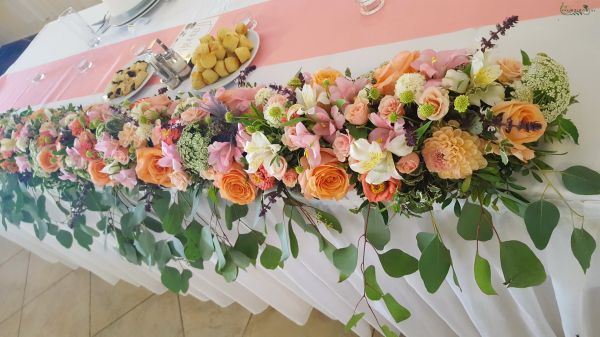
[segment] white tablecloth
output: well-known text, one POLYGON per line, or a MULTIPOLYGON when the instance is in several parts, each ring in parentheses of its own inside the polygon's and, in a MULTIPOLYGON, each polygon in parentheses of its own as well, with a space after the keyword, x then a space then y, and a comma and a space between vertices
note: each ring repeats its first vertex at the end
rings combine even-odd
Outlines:
MULTIPOLYGON (((479 291, 473 277, 474 242, 465 242, 456 232, 456 219, 451 210, 437 210, 435 214, 452 257, 462 290, 455 286, 450 275, 436 294, 428 294, 417 273, 401 279, 391 279, 382 271, 373 250, 367 250, 366 262, 376 266, 379 283, 412 312, 412 318, 396 325, 381 302, 374 304, 379 320, 409 337, 432 336, 457 337, 480 336, 551 337, 600 336, 600 323, 594 315, 600 299, 600 255, 594 254, 591 267, 585 276, 570 250, 571 223, 566 211, 546 250, 534 252, 544 261, 549 277, 542 286, 526 289, 507 289, 502 284, 497 242, 493 240, 482 244, 480 254, 491 261, 493 284, 499 296, 486 296, 479 291)), ((271 306, 296 323, 303 325, 314 307, 333 319, 347 322, 362 291, 362 278, 356 274, 343 283, 337 283, 337 271, 318 250, 316 238, 296 228, 300 249, 299 258, 286 261, 284 270, 266 271, 260 265, 241 272, 236 283, 227 283, 206 264, 204 270, 195 270, 190 285, 189 295, 225 306, 237 302, 253 313, 258 313, 271 306)), ((521 22, 502 39, 495 51, 502 55, 518 57, 520 48, 532 55, 543 50, 566 66, 572 81, 572 91, 579 94, 580 103, 572 107, 569 115, 580 128, 580 146, 565 144, 556 148, 570 153, 553 161, 559 170, 576 163, 600 170, 597 147, 600 143, 598 79, 600 75, 600 12, 585 16, 560 16, 557 7, 557 16, 521 22)), ((25 225, 20 229, 13 227, 0 234, 50 261, 59 261, 72 267, 84 267, 111 283, 123 280, 158 293, 165 292, 157 270, 128 263, 115 251, 116 241, 111 237, 95 241, 91 253, 75 245, 67 251, 51 237, 39 242, 32 229, 25 225)), ((326 66, 350 67, 355 75, 368 71, 401 50, 433 48, 439 50, 478 46, 479 38, 487 33, 489 26, 461 31, 258 68, 249 79, 260 83, 285 82, 299 68, 310 71, 326 66)), ((258 2, 253 0, 224 2, 204 0, 174 0, 164 3, 151 14, 152 21, 131 33, 123 28, 109 30, 102 40, 106 44, 217 14, 221 11, 258 2)), ((44 28, 21 57, 8 71, 17 71, 82 51, 84 47, 64 34, 60 25, 53 22, 44 28)), ((338 203, 318 203, 323 209, 335 212, 345 229, 342 234, 327 233, 328 239, 339 248, 355 242, 362 232, 363 219, 345 211, 360 204, 359 199, 351 197, 338 203)), ((395 218, 391 224, 392 240, 386 248, 397 247, 419 257, 415 236, 420 231, 433 231, 427 214, 422 218, 395 218)), ((519 239, 533 247, 521 219, 504 210, 492 216, 503 240, 519 239)), ((583 199, 565 192, 566 197, 586 215, 586 229, 597 238, 600 222, 600 199, 583 199)), ((371 326, 376 326, 374 318, 367 316, 354 330, 362 337, 370 336, 371 326)), ((106 10, 99 5, 82 12, 89 22, 98 21, 106 10)), ((281 205, 277 205, 267 217, 267 226, 273 226, 281 213, 281 205)), ((100 95, 71 100, 83 104, 100 102, 100 95)), ((278 246, 276 234, 270 229, 268 241, 278 246)), ((533 196, 541 191, 542 185, 533 187, 526 192, 533 196)), ((145 88, 145 95, 155 94, 155 88, 145 88)))

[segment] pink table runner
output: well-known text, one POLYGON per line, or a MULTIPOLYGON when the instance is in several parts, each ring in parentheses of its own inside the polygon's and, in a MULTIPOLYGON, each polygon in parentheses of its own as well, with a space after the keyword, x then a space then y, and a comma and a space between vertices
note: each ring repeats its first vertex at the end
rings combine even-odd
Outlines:
MULTIPOLYGON (((224 26, 231 26, 242 16, 249 14, 259 22, 257 30, 261 36, 261 48, 254 63, 260 66, 285 62, 438 34, 496 23, 511 15, 519 15, 521 20, 560 15, 562 0, 549 0, 541 2, 511 0, 487 2, 483 5, 477 0, 448 1, 444 0, 429 1, 425 4, 418 1, 387 0, 384 8, 375 15, 366 17, 359 14, 358 8, 353 0, 274 0, 223 14, 218 20, 213 31, 224 26)), ((92 50, 60 60, 0 77, 0 112, 13 107, 41 104, 102 93, 113 73, 132 60, 131 45, 149 44, 156 37, 169 44, 173 42, 184 25, 181 25, 92 50), (73 68, 84 58, 94 61, 94 67, 82 75, 73 68), (48 78, 38 83, 32 83, 31 78, 40 72, 45 73, 48 78)), ((584 2, 578 0, 568 3, 569 8, 581 8, 584 2)), ((600 7, 600 0, 586 2, 592 8, 600 7)))

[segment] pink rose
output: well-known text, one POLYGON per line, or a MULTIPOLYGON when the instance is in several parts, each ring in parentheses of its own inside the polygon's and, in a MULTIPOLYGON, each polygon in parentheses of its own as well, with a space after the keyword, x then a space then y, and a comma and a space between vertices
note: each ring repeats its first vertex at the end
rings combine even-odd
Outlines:
POLYGON ((425 121, 426 119, 433 120, 440 120, 448 113, 449 109, 449 98, 447 90, 443 90, 434 86, 432 86, 425 89, 418 100, 419 105, 429 104, 434 107, 434 111, 430 116, 426 116, 418 112, 418 117, 425 121))
POLYGON ((348 134, 344 134, 338 131, 332 145, 333 151, 337 158, 340 162, 344 162, 349 155, 350 146, 353 140, 352 136, 348 134))
POLYGON ((120 163, 120 164, 125 165, 129 162, 130 158, 127 148, 120 147, 115 151, 113 153, 113 158, 120 163))
POLYGON ((280 156, 275 160, 275 161, 272 166, 273 171, 272 174, 273 177, 278 180, 282 180, 286 172, 287 168, 288 167, 287 162, 284 157, 280 156))
POLYGON ((292 126, 288 127, 284 127, 284 134, 281 139, 282 143, 288 148, 292 151, 296 151, 299 147, 291 140, 292 137, 297 135, 296 132, 296 128, 292 126))
POLYGON ((183 171, 173 171, 170 175, 171 182, 177 190, 184 191, 186 190, 190 182, 190 178, 189 178, 188 174, 183 171))
POLYGON ((180 117, 181 121, 185 124, 190 124, 197 121, 201 120, 207 116, 208 114, 207 112, 197 107, 191 107, 181 113, 180 117))
POLYGON ((420 160, 419 156, 415 152, 411 152, 411 153, 405 156, 401 157, 397 163, 396 162, 396 167, 399 172, 403 174, 409 174, 416 170, 419 166, 420 160))
POLYGON ((270 97, 265 105, 266 106, 272 105, 275 104, 279 105, 284 106, 286 105, 288 101, 286 97, 280 94, 276 94, 271 97, 270 97))
POLYGON ((294 170, 296 169, 290 169, 285 172, 285 173, 282 179, 283 183, 289 188, 293 188, 297 183, 298 179, 298 173, 294 170))
POLYGON ((366 124, 368 120, 368 116, 369 112, 367 103, 357 98, 353 104, 349 104, 345 107, 344 112, 345 119, 349 122, 354 125, 362 125, 366 124))
POLYGON ((394 96, 390 95, 386 95, 386 96, 382 98, 379 104, 378 108, 378 112, 379 116, 380 116, 386 120, 389 120, 389 116, 395 112, 397 117, 403 116, 405 113, 404 109, 398 98, 394 96))

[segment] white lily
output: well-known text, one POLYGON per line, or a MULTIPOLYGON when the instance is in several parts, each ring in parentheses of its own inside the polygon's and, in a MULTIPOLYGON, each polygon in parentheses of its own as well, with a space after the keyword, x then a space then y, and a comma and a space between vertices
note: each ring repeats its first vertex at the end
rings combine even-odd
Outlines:
POLYGON ((505 100, 505 89, 500 83, 494 83, 489 85, 484 89, 476 88, 468 94, 469 99, 470 103, 477 106, 481 106, 481 101, 491 106, 492 106, 505 100))
POLYGON ((413 152, 413 147, 408 145, 407 142, 405 135, 399 135, 395 137, 386 145, 386 150, 400 157, 406 156, 412 152, 413 152))
POLYGON ((302 90, 297 88, 295 92, 296 92, 297 102, 302 105, 308 109, 315 107, 319 103, 325 104, 329 104, 330 102, 326 92, 324 90, 320 90, 319 91, 317 87, 313 87, 309 84, 304 84, 302 90))
POLYGON ((249 166, 246 172, 255 173, 262 164, 271 176, 275 170, 273 166, 278 153, 282 146, 278 144, 271 144, 266 136, 261 132, 254 132, 250 141, 245 144, 244 151, 247 153, 245 157, 249 166))
POLYGON ((465 72, 452 69, 449 69, 446 74, 442 81, 442 86, 450 90, 461 94, 465 93, 468 87, 470 81, 469 77, 465 72))
POLYGON ((387 181, 391 178, 401 179, 398 173, 396 170, 391 152, 382 150, 379 144, 375 142, 370 143, 365 139, 360 139, 355 141, 351 144, 349 153, 351 160, 350 168, 354 171, 360 174, 366 174, 366 182, 370 184, 380 184, 387 181))
POLYGON ((480 51, 476 52, 472 58, 471 71, 471 76, 472 82, 475 87, 481 88, 485 88, 493 82, 500 76, 502 72, 500 66, 494 62, 491 58, 487 57, 487 55, 480 51))

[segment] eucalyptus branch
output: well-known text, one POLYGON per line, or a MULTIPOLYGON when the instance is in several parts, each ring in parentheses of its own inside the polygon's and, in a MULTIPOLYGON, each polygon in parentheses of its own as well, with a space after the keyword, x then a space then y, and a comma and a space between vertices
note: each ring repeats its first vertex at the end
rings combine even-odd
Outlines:
POLYGON ((561 200, 568 208, 572 213, 583 219, 585 217, 573 209, 567 200, 554 184, 551 180, 547 175, 543 169, 542 171, 538 165, 534 163, 534 164, 543 177, 546 181, 547 185, 548 186, 558 195, 561 200))

